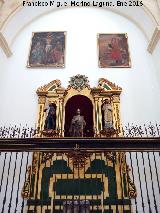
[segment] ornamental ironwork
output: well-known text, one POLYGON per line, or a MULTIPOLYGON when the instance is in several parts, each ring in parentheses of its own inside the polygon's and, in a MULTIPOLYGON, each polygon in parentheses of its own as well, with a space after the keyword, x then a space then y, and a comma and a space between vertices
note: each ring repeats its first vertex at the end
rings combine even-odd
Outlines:
POLYGON ((92 155, 86 152, 83 152, 81 151, 79 146, 77 144, 73 151, 66 154, 68 157, 69 158, 71 159, 73 164, 75 168, 81 169, 84 168, 84 167, 87 163, 87 159, 92 155))

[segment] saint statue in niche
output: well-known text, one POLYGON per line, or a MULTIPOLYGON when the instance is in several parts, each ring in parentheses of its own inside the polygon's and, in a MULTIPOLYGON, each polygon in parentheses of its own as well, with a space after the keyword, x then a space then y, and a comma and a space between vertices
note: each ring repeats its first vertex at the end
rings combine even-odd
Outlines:
POLYGON ((49 106, 50 107, 44 110, 45 113, 48 109, 48 113, 45 121, 44 130, 55 130, 56 128, 56 109, 54 104, 52 103, 50 103, 49 106))
POLYGON ((104 130, 107 130, 113 128, 113 123, 112 114, 113 110, 109 99, 105 99, 104 103, 102 107, 102 109, 104 112, 104 130))
POLYGON ((69 132, 70 130, 70 135, 73 137, 83 137, 83 132, 86 125, 86 123, 83 116, 80 115, 80 109, 77 109, 77 115, 75 115, 72 119, 70 128, 69 132))

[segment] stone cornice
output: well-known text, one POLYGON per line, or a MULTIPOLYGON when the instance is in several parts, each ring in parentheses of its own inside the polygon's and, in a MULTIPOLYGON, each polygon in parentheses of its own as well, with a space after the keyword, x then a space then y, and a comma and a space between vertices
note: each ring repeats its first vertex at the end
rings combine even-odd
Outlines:
POLYGON ((22 8, 22 1, 20 0, 16 0, 12 1, 14 0, 6 1, 6 2, 3 0, 0 0, 1 1, 2 1, 2 4, 0 8, 0 30, 4 29, 3 28, 11 17, 19 11, 18 9, 22 8))
MULTIPOLYGON (((160 14, 159 10, 160 4, 160 0, 143 0, 144 5, 142 8, 145 12, 150 17, 155 27, 157 24, 157 26, 150 42, 149 43, 148 50, 151 54, 152 53, 159 39, 159 34, 160 18, 160 14)), ((1 5, 0 8, 0 31, 3 32, 9 21, 19 10, 23 8, 22 4, 22 0, 0 0, 1 5)), ((11 43, 7 44, 6 40, 3 35, 2 37, 0 34, 0 45, 4 51, 7 56, 10 56, 11 54, 10 47, 9 49, 10 44, 11 43)), ((151 36, 148 36, 148 40, 149 38, 151 36)), ((33 0, 29 0, 27 1, 31 1, 33 0)))
POLYGON ((157 26, 155 29, 155 30, 149 43, 148 47, 148 51, 151 53, 153 53, 154 50, 157 44, 160 39, 160 26, 157 26))
POLYGON ((2 33, 0 31, 0 46, 3 50, 8 58, 9 57, 12 55, 11 49, 10 49, 8 44, 2 33))
MULTIPOLYGON (((15 13, 19 11, 18 9, 19 9, 23 8, 22 4, 22 0, 11 0, 7 1, 3 0, 0 0, 0 4, 2 1, 2 9, 0 6, 0 29, 2 29, 2 28, 7 21, 10 17, 11 16, 15 13)), ((146 10, 147 9, 151 16, 154 16, 151 18, 154 18, 155 22, 160 24, 160 17, 159 10, 160 0, 143 0, 144 7, 143 5, 142 9, 146 10)), ((27 0, 30 1, 34 1, 32 0, 27 0)))

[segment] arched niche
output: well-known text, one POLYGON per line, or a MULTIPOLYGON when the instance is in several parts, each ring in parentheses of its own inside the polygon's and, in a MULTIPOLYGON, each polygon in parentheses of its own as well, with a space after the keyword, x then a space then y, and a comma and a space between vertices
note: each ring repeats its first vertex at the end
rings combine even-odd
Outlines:
POLYGON ((76 115, 76 110, 79 109, 80 109, 82 117, 83 115, 86 123, 86 126, 84 130, 84 136, 89 137, 93 137, 93 126, 94 128, 93 120, 93 105, 91 101, 87 96, 81 95, 74 95, 68 100, 65 106, 65 119, 64 132, 64 136, 70 136, 69 132, 71 121, 74 115, 76 115))

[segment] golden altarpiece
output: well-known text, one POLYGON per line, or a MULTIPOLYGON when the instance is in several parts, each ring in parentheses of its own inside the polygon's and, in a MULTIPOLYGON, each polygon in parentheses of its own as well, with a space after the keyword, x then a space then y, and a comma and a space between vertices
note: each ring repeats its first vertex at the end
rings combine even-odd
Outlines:
MULTIPOLYGON (((32 165, 28 169, 28 176, 22 191, 22 196, 27 199, 26 212, 31 213, 35 212, 52 213, 77 213, 87 213, 91 212, 96 213, 102 212, 103 213, 132 213, 131 202, 131 198, 135 198, 136 194, 136 189, 129 175, 129 169, 126 163, 125 157, 125 153, 115 152, 106 152, 82 153, 78 152, 78 147, 75 147, 74 151, 69 153, 65 152, 47 153, 37 152, 33 153, 32 165), (83 203, 84 208, 74 207, 78 204, 83 203)), ((66 90, 61 84, 60 80, 55 80, 37 90, 38 100, 38 116, 37 121, 38 137, 61 138, 70 136, 69 130, 72 118, 75 114, 77 109, 79 108, 86 121, 86 126, 84 132, 84 138, 92 137, 96 138, 103 137, 116 137, 123 136, 122 131, 120 117, 120 96, 122 89, 111 82, 103 78, 99 79, 97 87, 91 88, 87 77, 83 75, 77 75, 72 77, 66 90), (109 100, 112 106, 113 127, 108 132, 104 128, 104 117, 102 109, 105 99, 109 100), (45 110, 50 104, 54 105, 56 117, 55 124, 55 128, 47 131, 44 127, 47 114, 45 110)))

